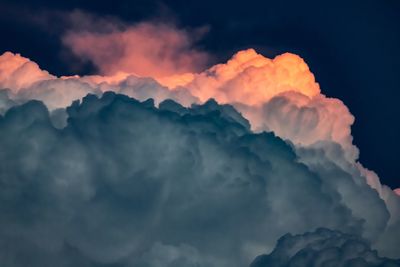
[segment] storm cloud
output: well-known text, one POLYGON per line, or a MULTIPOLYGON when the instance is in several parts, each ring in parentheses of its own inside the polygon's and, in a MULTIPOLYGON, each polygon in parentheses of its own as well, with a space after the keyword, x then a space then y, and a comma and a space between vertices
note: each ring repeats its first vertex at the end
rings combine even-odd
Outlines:
POLYGON ((300 267, 313 266, 319 267, 322 266, 382 266, 388 266, 395 267, 400 266, 400 262, 386 258, 379 257, 376 251, 371 249, 368 242, 356 236, 349 235, 336 231, 332 231, 328 229, 320 228, 314 232, 310 232, 300 235, 295 235, 287 234, 279 239, 275 248, 270 254, 257 257, 250 267, 273 267, 296 266, 300 267))
POLYGON ((375 191, 361 179, 355 185, 346 173, 335 172, 336 179, 347 181, 342 187, 321 171, 314 171, 300 161, 292 147, 271 133, 256 134, 251 131, 248 123, 233 107, 212 101, 186 108, 171 100, 162 102, 157 109, 152 100, 141 102, 123 95, 106 93, 100 98, 89 94, 82 102, 76 101, 66 109, 68 116, 67 125, 60 129, 54 127, 48 110, 42 102, 32 101, 9 109, 0 120, 1 216, 0 222, 1 248, 0 261, 8 266, 247 266, 256 255, 272 249, 277 239, 288 232, 300 233, 323 226, 375 240, 384 232, 389 215, 384 202, 375 191), (368 209, 354 214, 352 201, 343 197, 342 189, 368 198, 368 209), (373 231, 367 227, 374 225, 373 231))
POLYGON ((38 266, 224 267, 255 266, 321 266, 325 264, 347 265, 397 266, 400 253, 400 199, 397 192, 381 184, 378 176, 358 162, 358 148, 354 145, 351 130, 354 118, 344 103, 338 99, 325 96, 310 69, 300 56, 288 52, 270 59, 251 49, 240 51, 225 62, 206 68, 204 63, 209 56, 194 48, 192 36, 186 31, 169 24, 143 23, 128 25, 105 21, 93 22, 93 18, 79 12, 73 14, 77 24, 86 28, 68 31, 63 40, 77 55, 93 62, 100 70, 99 75, 57 77, 42 69, 34 62, 18 54, 7 52, 0 57, 0 264, 11 267, 38 266))

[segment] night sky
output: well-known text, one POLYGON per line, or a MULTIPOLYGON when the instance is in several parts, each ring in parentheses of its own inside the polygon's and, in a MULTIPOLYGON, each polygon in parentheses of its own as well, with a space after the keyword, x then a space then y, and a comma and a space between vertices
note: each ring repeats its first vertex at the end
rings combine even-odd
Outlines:
POLYGON ((288 51, 298 54, 305 59, 320 84, 324 94, 341 99, 349 108, 356 118, 353 128, 354 143, 360 148, 360 161, 369 168, 377 172, 384 183, 394 188, 400 187, 398 160, 398 153, 400 146, 398 139, 399 127, 398 118, 400 114, 398 109, 400 61, 400 3, 396 1, 250 1, 241 2, 213 1, 128 1, 78 1, 39 1, 1 0, 0 5, 2 12, 0 19, 0 52, 9 51, 17 52, 35 61, 43 68, 56 75, 79 74, 94 73, 94 68, 88 64, 77 64, 79 59, 69 56, 68 50, 61 44, 60 35, 67 29, 65 23, 57 16, 57 12, 69 12, 76 9, 103 16, 110 15, 129 23, 152 19, 171 21, 183 28, 207 27, 207 33, 197 42, 197 46, 213 55, 216 63, 227 59, 237 50, 252 47, 264 55, 270 57, 288 51), (38 16, 46 17, 47 23, 38 22, 38 16))

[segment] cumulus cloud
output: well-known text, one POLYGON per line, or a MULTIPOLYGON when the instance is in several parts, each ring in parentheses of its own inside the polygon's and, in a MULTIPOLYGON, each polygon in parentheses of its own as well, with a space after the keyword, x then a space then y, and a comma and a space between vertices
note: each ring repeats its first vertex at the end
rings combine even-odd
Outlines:
MULTIPOLYGON (((181 79, 178 88, 182 87, 186 88, 195 96, 204 101, 209 98, 214 98, 220 102, 232 104, 251 121, 252 129, 256 131, 273 131, 278 135, 298 145, 310 145, 319 141, 331 141, 339 143, 345 148, 347 157, 352 160, 358 159, 358 149, 352 145, 351 126, 355 119, 345 105, 339 99, 329 98, 321 94, 319 86, 304 60, 298 56, 290 53, 286 53, 271 59, 265 57, 257 53, 252 49, 237 52, 227 63, 216 65, 198 74, 194 74, 186 79, 181 79)), ((170 81, 165 84, 171 86, 170 81)))
POLYGON ((147 255, 158 242, 179 247, 181 243, 193 248, 206 258, 215 258, 229 266, 245 264, 258 253, 256 247, 265 249, 273 244, 276 238, 289 231, 301 232, 323 225, 353 233, 360 233, 363 220, 354 217, 332 188, 325 187, 321 178, 302 164, 296 162, 296 156, 290 147, 272 134, 252 134, 244 120, 238 122, 235 117, 241 116, 231 108, 220 106, 213 102, 187 109, 176 103, 163 103, 160 109, 155 108, 151 101, 138 102, 125 96, 107 93, 100 100, 93 95, 85 98, 82 104, 75 103, 67 109, 68 123, 64 129, 53 128, 47 109, 39 102, 29 102, 19 107, 11 108, 0 121, 2 186, 1 191, 2 202, 1 236, 4 243, 1 258, 3 263, 17 262, 16 266, 24 265, 22 259, 31 261, 31 266, 42 266, 60 258, 68 265, 68 260, 106 264, 128 261, 147 255), (78 256, 72 259, 63 258, 72 248, 78 256))
MULTIPOLYGON (((179 266, 246 266, 260 253, 272 251, 276 240, 286 233, 302 233, 324 226, 347 234, 326 230, 289 238, 299 251, 308 246, 303 239, 308 235, 323 236, 328 244, 344 250, 335 238, 357 240, 370 252, 363 238, 382 256, 398 258, 400 254, 400 199, 397 192, 381 184, 377 175, 358 162, 358 150, 352 143, 351 128, 354 118, 342 101, 324 96, 312 73, 303 59, 289 52, 270 59, 251 49, 240 51, 225 63, 215 65, 203 70, 208 56, 194 48, 195 37, 186 31, 170 25, 151 23, 127 25, 118 21, 100 20, 78 12, 71 16, 76 24, 63 38, 75 54, 93 62, 101 71, 100 75, 55 77, 27 58, 8 52, 0 56, 0 211, 0 262, 12 266, 130 266, 134 267, 179 266)), ((376 256, 371 264, 386 263, 386 259, 376 256)), ((312 248, 318 253, 325 255, 326 246, 312 248)), ((338 256, 337 260, 344 265, 349 260, 338 256)), ((302 259, 291 254, 284 260, 302 259)), ((279 244, 274 251, 283 251, 279 244)))
POLYGON ((326 164, 317 168, 300 162, 292 147, 271 133, 253 134, 246 120, 231 106, 222 106, 213 101, 187 108, 171 100, 162 102, 157 109, 151 100, 140 102, 123 95, 106 93, 100 98, 92 94, 67 108, 68 123, 62 128, 55 128, 48 110, 41 102, 33 101, 9 109, 0 120, 0 183, 0 208, 2 215, 0 222, 0 261, 7 266, 49 266, 153 266, 247 266, 256 255, 272 249, 276 240, 287 232, 300 233, 323 226, 375 240, 385 231, 388 218, 385 202, 362 180, 354 182, 348 173, 333 168, 326 164), (363 197, 368 208, 359 213, 355 207, 363 197))
POLYGON ((360 218, 364 218, 365 222, 363 226, 364 230, 364 237, 372 242, 373 248, 378 249, 382 255, 397 258, 400 253, 398 249, 399 245, 398 233, 400 232, 400 198, 389 188, 380 184, 379 180, 375 180, 375 185, 371 185, 371 178, 373 173, 363 167, 359 163, 355 164, 348 161, 344 155, 345 152, 341 146, 335 143, 325 142, 306 147, 297 147, 296 151, 300 161, 304 163, 313 171, 317 172, 326 182, 330 186, 336 188, 340 195, 342 200, 351 210, 353 215, 360 218), (383 201, 381 202, 374 201, 377 197, 383 201), (376 187, 379 183, 379 188, 376 187))
POLYGON ((275 96, 260 107, 251 107, 240 104, 236 106, 245 116, 251 120, 254 131, 273 131, 279 136, 290 141, 299 146, 308 146, 323 141, 335 142, 341 145, 345 150, 345 157, 353 161, 358 158, 358 150, 352 143, 351 126, 354 122, 354 118, 345 105, 340 100, 333 98, 328 98, 323 95, 318 95, 311 98, 297 92, 290 91, 275 96))
POLYGON ((263 104, 276 95, 283 92, 294 91, 310 97, 317 95, 320 91, 319 86, 316 82, 306 63, 298 56, 290 53, 286 53, 271 59, 265 57, 257 53, 252 49, 237 52, 227 63, 216 65, 199 74, 195 74, 192 81, 187 84, 180 84, 189 88, 194 95, 199 96, 204 101, 210 98, 215 98, 222 102, 237 103, 235 102, 246 104, 251 106, 263 104))
POLYGON ((0 89, 8 88, 17 91, 22 88, 26 88, 38 81, 51 79, 55 78, 46 71, 41 70, 38 65, 34 62, 24 57, 19 54, 14 54, 10 52, 6 52, 0 56, 0 89))
POLYGON ((371 249, 368 241, 359 238, 359 237, 342 233, 337 231, 322 228, 312 232, 308 232, 304 234, 295 235, 287 234, 279 239, 275 248, 270 254, 257 257, 250 267, 278 267, 291 266, 306 267, 313 266, 317 267, 328 266, 342 267, 347 266, 379 267, 388 266, 395 267, 400 266, 400 261, 379 257, 376 251, 371 249))
MULTIPOLYGON (((127 74, 108 76, 90 75, 92 76, 70 76, 56 77, 41 69, 37 64, 30 60, 17 54, 7 52, 0 56, 0 89, 4 99, 7 99, 13 103, 22 103, 32 99, 43 101, 50 110, 64 108, 71 104, 75 99, 81 99, 89 93, 99 95, 106 91, 113 91, 131 96, 141 100, 152 98, 158 103, 166 99, 174 99, 187 106, 193 103, 199 102, 198 98, 192 95, 189 91, 182 89, 172 90, 160 84, 152 78, 143 77, 127 74)), ((6 107, 11 107, 10 102, 6 107)))
POLYGON ((6 53, 1 56, 0 68, 8 71, 9 62, 25 62, 26 65, 35 66, 31 71, 16 72, 9 76, 0 76, 0 84, 4 84, 17 94, 9 98, 23 100, 34 99, 43 100, 50 109, 63 108, 69 104, 75 99, 80 99, 89 92, 99 94, 106 91, 113 91, 125 94, 143 100, 150 97, 155 99, 157 103, 168 98, 174 99, 187 106, 193 103, 203 102, 211 97, 222 103, 229 103, 233 105, 249 120, 254 131, 273 131, 279 136, 299 146, 305 146, 324 141, 330 141, 340 144, 344 149, 346 158, 356 164, 358 156, 358 150, 352 143, 351 128, 354 118, 345 105, 340 100, 333 98, 328 98, 321 93, 319 87, 307 65, 299 56, 287 53, 270 60, 251 49, 236 53, 226 64, 219 64, 199 73, 174 74, 163 78, 148 78, 121 71, 109 76, 94 75, 81 77, 77 76, 55 78, 39 68, 36 63, 17 55, 6 53), (33 84, 25 82, 26 77, 35 77, 33 84))
POLYGON ((73 99, 80 99, 87 93, 97 93, 111 90, 126 94, 139 99, 154 98, 157 103, 168 98, 172 98, 187 106, 193 103, 201 103, 212 97, 219 102, 232 104, 249 120, 254 131, 273 131, 279 136, 301 146, 310 145, 322 141, 330 141, 338 143, 346 150, 345 155, 349 161, 356 161, 358 157, 358 150, 352 143, 351 128, 354 118, 345 105, 338 99, 328 98, 322 94, 314 76, 302 58, 289 52, 270 59, 251 49, 240 51, 225 63, 214 65, 204 70, 208 55, 195 48, 194 43, 201 34, 201 30, 190 32, 172 25, 159 22, 146 22, 130 25, 111 17, 100 18, 77 10, 66 17, 70 28, 64 35, 64 43, 79 57, 92 61, 101 70, 101 75, 61 77, 62 80, 75 80, 70 82, 69 89, 65 89, 66 82, 55 79, 42 85, 36 82, 55 78, 39 68, 36 63, 20 56, 7 53, 1 56, 0 69, 5 75, 0 76, 0 87, 8 87, 14 92, 24 88, 28 91, 13 98, 42 100, 51 108, 63 108, 70 104, 73 99), (20 66, 23 61, 24 71, 16 71, 13 65, 20 66), (45 87, 49 89, 37 89, 45 87))
MULTIPOLYGON (((75 76, 49 80, 45 78, 40 80, 43 84, 36 82, 34 86, 26 87, 23 93, 18 94, 15 98, 43 100, 51 108, 59 108, 67 106, 74 99, 80 99, 87 93, 103 92, 110 90, 123 93, 139 99, 154 98, 158 102, 168 98, 177 100, 186 106, 192 103, 203 102, 212 97, 221 103, 231 103, 251 121, 253 131, 273 131, 280 136, 297 144, 308 145, 323 140, 330 140, 339 143, 345 148, 350 158, 357 159, 358 151, 352 144, 350 129, 354 119, 344 104, 339 100, 326 97, 320 93, 319 85, 315 81, 314 77, 303 60, 295 55, 287 53, 270 60, 251 49, 237 53, 225 64, 218 64, 200 73, 189 73, 167 77, 168 81, 163 83, 164 80, 147 78, 122 72, 109 76, 89 76, 83 77, 75 76), (174 87, 169 83, 180 81, 182 85, 174 87), (69 89, 64 88, 66 83, 70 83, 69 89)), ((22 77, 15 75, 14 80, 19 81, 22 77)), ((33 62, 23 58, 28 62, 33 62)))

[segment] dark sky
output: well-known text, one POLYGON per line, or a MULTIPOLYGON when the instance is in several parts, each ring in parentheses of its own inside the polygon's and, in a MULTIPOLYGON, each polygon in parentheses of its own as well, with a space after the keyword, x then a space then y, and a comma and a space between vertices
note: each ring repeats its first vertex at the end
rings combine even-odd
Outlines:
MULTIPOLYGON (((13 0, 0 0, 0 53, 7 51, 17 52, 37 62, 41 67, 56 75, 76 74, 76 70, 72 68, 71 60, 66 60, 68 53, 62 45, 60 39, 65 25, 55 16, 46 21, 48 28, 37 22, 37 18, 44 14, 48 15, 71 11, 77 9, 102 16, 111 15, 129 23, 157 18, 172 19, 180 27, 195 27, 208 26, 210 31, 199 41, 198 46, 214 55, 217 61, 225 60, 239 49, 252 47, 266 56, 271 57, 286 51, 297 53, 306 60, 320 85, 324 94, 341 99, 349 108, 356 118, 353 128, 354 143, 361 149, 360 160, 366 167, 377 172, 383 182, 394 188, 400 187, 398 152, 400 148, 398 140, 400 127, 398 118, 400 114, 398 107, 400 94, 400 1, 269 1, 189 1, 185 0, 167 1, 143 0, 139 1, 117 0, 113 1, 97 0, 93 1, 71 0, 60 1, 48 0, 29 1, 13 0)), ((93 71, 90 66, 80 69, 81 75, 93 71)))

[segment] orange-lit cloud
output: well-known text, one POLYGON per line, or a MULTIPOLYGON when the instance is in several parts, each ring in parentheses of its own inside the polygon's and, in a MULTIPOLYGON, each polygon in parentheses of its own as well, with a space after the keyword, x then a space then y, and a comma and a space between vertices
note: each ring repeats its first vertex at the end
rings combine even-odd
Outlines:
POLYGON ((298 92, 306 96, 311 97, 318 95, 320 91, 319 86, 304 60, 298 56, 287 52, 272 59, 267 58, 257 53, 253 48, 236 53, 227 63, 216 65, 199 74, 194 75, 193 79, 187 84, 181 85, 188 88, 195 95, 204 101, 210 98, 214 98, 223 103, 241 103, 252 106, 258 106, 264 103, 280 93, 291 91, 298 92))
POLYGON ((38 81, 51 79, 56 78, 45 71, 40 69, 38 65, 34 62, 24 57, 19 54, 15 54, 10 52, 6 52, 0 56, 0 88, 6 88, 10 89, 15 92, 23 88, 29 87, 33 84, 38 81))

